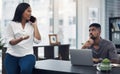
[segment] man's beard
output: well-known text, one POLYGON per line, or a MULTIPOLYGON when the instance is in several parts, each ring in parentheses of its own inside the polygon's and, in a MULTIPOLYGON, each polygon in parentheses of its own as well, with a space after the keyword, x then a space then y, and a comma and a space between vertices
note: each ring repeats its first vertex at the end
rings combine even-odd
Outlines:
POLYGON ((91 36, 91 39, 95 40, 96 38, 97 37, 91 36))
POLYGON ((97 38, 91 34, 90 33, 90 38, 94 40, 97 38))

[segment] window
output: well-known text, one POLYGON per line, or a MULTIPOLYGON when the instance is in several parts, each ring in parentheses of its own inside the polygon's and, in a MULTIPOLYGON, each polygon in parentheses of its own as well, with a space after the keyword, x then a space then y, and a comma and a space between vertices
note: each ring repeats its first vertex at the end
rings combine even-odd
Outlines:
POLYGON ((70 48, 76 48, 76 0, 59 0, 59 6, 58 10, 59 8, 58 15, 59 21, 58 30, 58 34, 57 32, 59 39, 59 41, 64 44, 66 43, 70 44, 70 48))
POLYGON ((53 18, 52 14, 53 14, 52 8, 52 4, 51 0, 29 0, 30 6, 31 4, 32 11, 32 15, 36 17, 37 19, 38 27, 42 37, 42 42, 41 40, 40 44, 43 45, 49 44, 49 39, 48 35, 53 32, 53 26, 52 28, 53 24, 52 21, 53 23, 53 18))
POLYGON ((4 38, 5 34, 4 36, 5 32, 6 31, 4 31, 6 26, 9 21, 13 19, 14 13, 17 5, 21 2, 23 1, 21 0, 1 0, 1 7, 2 5, 1 10, 2 8, 1 12, 2 10, 1 16, 2 14, 1 18, 3 19, 0 19, 2 25, 0 25, 1 27, 1 34, 4 38))

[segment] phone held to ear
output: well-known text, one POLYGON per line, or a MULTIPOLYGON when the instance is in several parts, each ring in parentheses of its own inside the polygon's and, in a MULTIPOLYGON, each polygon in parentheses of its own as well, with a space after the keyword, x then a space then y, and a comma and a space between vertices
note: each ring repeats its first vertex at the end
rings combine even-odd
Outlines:
POLYGON ((30 20, 33 24, 36 20, 37 19, 33 16, 32 17, 31 15, 30 20))

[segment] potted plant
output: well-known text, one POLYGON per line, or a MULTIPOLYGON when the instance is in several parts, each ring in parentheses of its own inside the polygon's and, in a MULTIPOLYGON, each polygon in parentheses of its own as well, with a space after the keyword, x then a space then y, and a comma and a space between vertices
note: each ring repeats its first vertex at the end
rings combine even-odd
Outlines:
POLYGON ((100 65, 100 70, 103 71, 110 71, 112 67, 111 68, 111 63, 109 59, 105 58, 106 59, 103 59, 100 65))
POLYGON ((2 61, 1 62, 2 62, 2 74, 6 72, 4 72, 4 68, 3 68, 3 59, 4 59, 5 53, 4 51, 6 51, 6 50, 4 50, 4 45, 6 44, 4 43, 3 39, 0 37, 0 55, 2 55, 2 61), (4 53, 3 52, 4 52, 4 53))
POLYGON ((4 42, 3 44, 3 40, 0 36, 0 50, 2 50, 5 44, 4 42))

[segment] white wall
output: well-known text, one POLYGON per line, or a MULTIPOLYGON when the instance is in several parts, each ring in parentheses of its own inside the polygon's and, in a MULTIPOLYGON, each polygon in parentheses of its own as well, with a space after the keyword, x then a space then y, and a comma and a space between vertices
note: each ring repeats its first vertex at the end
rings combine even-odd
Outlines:
POLYGON ((104 30, 105 28, 105 23, 104 19, 105 21, 104 14, 105 16, 105 12, 104 8, 105 10, 105 5, 103 4, 105 4, 104 0, 78 0, 78 15, 77 13, 78 17, 78 48, 81 48, 81 43, 84 43, 89 37, 89 25, 90 25, 89 21, 88 17, 89 19, 89 13, 88 15, 89 11, 89 8, 98 8, 98 15, 99 13, 98 23, 100 23, 102 27, 102 35, 101 35, 104 39, 105 35, 104 36, 105 32, 104 30))

